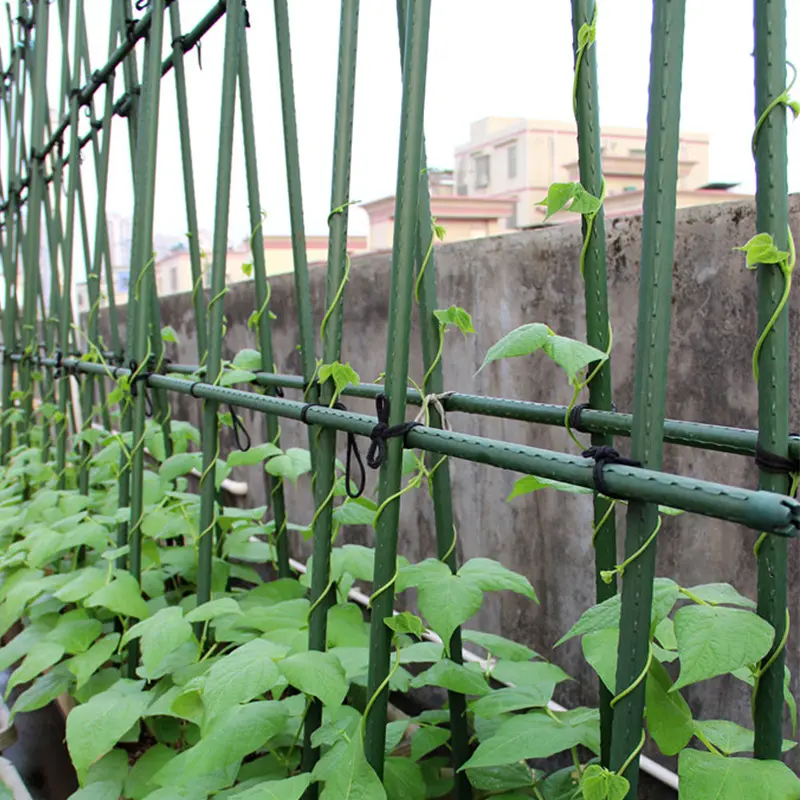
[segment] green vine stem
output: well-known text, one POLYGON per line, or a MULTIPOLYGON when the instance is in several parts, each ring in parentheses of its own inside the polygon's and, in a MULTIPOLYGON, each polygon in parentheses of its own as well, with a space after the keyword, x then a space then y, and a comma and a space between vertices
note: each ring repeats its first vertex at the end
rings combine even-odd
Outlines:
POLYGON ((639 754, 642 750, 646 741, 646 735, 643 729, 640 741, 638 745, 631 754, 630 754, 617 773, 619 776, 623 776, 624 773, 633 761, 639 754))
POLYGON ((616 575, 623 577, 625 569, 645 552, 655 539, 661 528, 663 519, 660 514, 655 528, 639 549, 621 563, 616 565, 613 570, 605 570, 601 571, 601 578, 606 584, 610 584, 616 575))
POLYGON ((751 147, 753 155, 755 156, 757 147, 758 136, 761 129, 772 111, 779 106, 784 106, 789 108, 792 112, 795 119, 800 115, 800 103, 790 100, 789 93, 795 84, 797 77, 797 71, 792 62, 786 61, 792 72, 792 77, 787 87, 779 96, 772 100, 759 117, 754 130, 751 141, 751 147))
MULTIPOLYGON (((648 656, 644 668, 636 679, 628 687, 611 699, 610 704, 612 708, 619 702, 632 692, 646 679, 653 658, 652 643, 648 647, 648 656)), ((619 774, 623 774, 624 768, 621 768, 619 774)), ((634 758, 638 750, 630 757, 634 758)))
POLYGON ((592 45, 596 38, 596 27, 598 12, 597 4, 595 4, 591 22, 582 24, 578 33, 578 46, 575 61, 573 84, 573 110, 576 120, 578 115, 577 105, 578 101, 578 82, 580 70, 584 54, 588 47, 592 45))
POLYGON ((788 237, 789 250, 788 257, 779 262, 779 266, 784 277, 784 290, 780 300, 774 312, 761 334, 754 349, 752 359, 752 367, 754 378, 758 382, 759 372, 758 364, 760 352, 767 337, 774 327, 789 298, 791 288, 792 274, 796 261, 796 252, 791 230, 789 230, 788 237))

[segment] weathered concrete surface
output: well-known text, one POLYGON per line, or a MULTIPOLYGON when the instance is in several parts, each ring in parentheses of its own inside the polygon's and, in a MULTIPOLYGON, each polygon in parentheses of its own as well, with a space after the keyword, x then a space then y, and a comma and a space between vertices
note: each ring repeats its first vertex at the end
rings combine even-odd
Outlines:
MULTIPOLYGON (((590 499, 543 492, 506 503, 517 475, 467 462, 453 462, 452 471, 459 560, 486 555, 527 574, 539 594, 540 606, 507 593, 487 595, 484 607, 469 624, 524 641, 555 660, 578 679, 558 693, 566 705, 596 702, 593 674, 583 661, 577 641, 551 652, 552 645, 594 600, 590 499)), ((488 347, 513 328, 534 320, 548 323, 558 334, 585 338, 583 288, 577 265, 580 241, 577 224, 443 246, 436 251, 440 307, 456 304, 471 312, 478 333, 467 338, 448 332, 444 353, 446 388, 458 391, 538 401, 567 403, 571 393, 562 374, 543 355, 495 363, 474 377, 488 347)), ((757 393, 749 367, 756 336, 756 281, 734 249, 754 234, 754 210, 748 203, 683 210, 678 215, 667 416, 754 428, 757 418, 757 393)), ((737 525, 689 515, 666 519, 659 540, 658 573, 688 586, 715 581, 730 581, 743 593, 755 598, 756 566, 752 551, 756 534, 737 525)), ((390 254, 356 257, 345 295, 343 360, 349 361, 366 381, 384 371, 389 288, 390 254)), ((616 404, 621 411, 631 409, 641 220, 623 217, 608 224, 608 264, 614 344, 612 360, 616 404)), ((666 446, 664 470, 749 487, 756 486, 756 468, 747 458, 666 446)), ((562 429, 454 414, 451 421, 458 431, 575 453, 576 449, 562 429)), ((275 356, 280 372, 300 373, 292 277, 272 278, 275 356)), ((399 551, 414 561, 435 553, 432 506, 425 491, 403 498, 399 551)), ((690 693, 696 714, 708 720, 733 715, 745 724, 749 717, 749 694, 743 684, 720 679, 690 693)), ((245 323, 254 307, 252 284, 235 286, 224 301, 229 328, 224 347, 228 357, 256 342, 245 323)), ((175 327, 182 343, 173 355, 182 362, 196 363, 193 319, 188 295, 169 297, 162 302, 163 321, 175 327)), ((288 493, 291 520, 308 523, 312 514, 307 483, 288 493)), ((315 318, 318 325, 323 311, 324 271, 314 268, 311 283, 315 318)), ((283 422, 283 445, 305 446, 307 432, 299 423, 283 422)), ((173 416, 199 423, 200 403, 177 397, 173 416)), ((416 322, 412 340, 411 375, 419 381, 423 375, 416 322)), ((800 241, 800 197, 792 197, 791 208, 795 239, 800 241)), ((265 502, 261 476, 250 472, 254 504, 265 502)), ((792 301, 792 351, 800 344, 796 294, 792 301)), ((790 640, 789 657, 797 690, 798 646, 790 640)), ((791 547, 790 588, 797 584, 797 545, 791 547)), ((792 619, 800 619, 800 594, 791 591, 792 619)), ((350 401, 351 409, 375 413, 367 401, 350 401)), ((367 541, 367 536, 344 533, 339 540, 367 541)), ((797 384, 798 362, 793 358, 790 385, 797 384)), ((792 418, 796 429, 800 404, 793 399, 792 418)), ((628 452, 628 442, 619 441, 621 452, 628 452)), ((251 417, 250 431, 260 430, 251 417)))

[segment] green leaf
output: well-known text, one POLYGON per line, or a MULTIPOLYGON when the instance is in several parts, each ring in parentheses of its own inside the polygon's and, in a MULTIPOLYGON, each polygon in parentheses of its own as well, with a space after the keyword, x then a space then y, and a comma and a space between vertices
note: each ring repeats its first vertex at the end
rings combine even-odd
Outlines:
POLYGON ((289 448, 284 455, 272 457, 266 462, 265 469, 268 474, 290 480, 292 483, 296 483, 298 478, 304 474, 310 472, 311 466, 310 455, 308 451, 300 448, 289 448))
POLYGON ((527 475, 517 480, 514 485, 513 489, 507 500, 507 503, 521 496, 544 489, 550 488, 567 493, 582 494, 592 494, 593 490, 588 488, 530 475, 527 475))
POLYGON ((481 742, 471 757, 461 769, 497 766, 512 764, 521 760, 540 758, 546 758, 581 743, 585 732, 581 726, 575 726, 552 718, 541 712, 532 712, 527 714, 515 716, 501 724, 489 738, 481 742))
POLYGON ((148 749, 139 757, 131 768, 124 785, 124 796, 133 800, 143 800, 149 793, 158 789, 158 785, 151 781, 152 776, 178 755, 174 749, 158 743, 148 749))
POLYGON ((422 641, 403 647, 400 652, 400 660, 401 664, 412 663, 432 663, 441 659, 444 654, 444 649, 442 645, 436 642, 422 641))
POLYGON ((569 211, 586 216, 592 216, 597 214, 602 204, 601 199, 591 194, 580 184, 576 184, 572 203, 569 208, 569 211))
MULTIPOLYGON (((392 753, 402 740, 410 723, 408 719, 401 719, 389 722, 386 726, 385 749, 385 754, 388 755, 392 753)), ((360 715, 358 715, 358 722, 360 722, 360 715)), ((347 706, 342 707, 347 709, 347 706)))
POLYGON ((495 657, 511 661, 525 661, 540 657, 537 653, 526 646, 495 634, 463 629, 461 633, 463 640, 477 644, 495 657))
POLYGON ((727 673, 744 666, 758 662, 770 650, 774 637, 774 630, 771 625, 750 611, 720 607, 689 605, 678 610, 674 617, 675 631, 681 665, 680 673, 674 689, 727 673))
POLYGON ((282 703, 275 701, 261 701, 239 706, 234 706, 213 720, 210 730, 204 734, 200 741, 192 747, 182 752, 154 775, 153 779, 156 784, 163 786, 188 786, 200 778, 237 763, 250 754, 260 749, 283 729, 288 717, 288 711, 282 703))
POLYGON ((452 304, 448 309, 439 309, 432 312, 434 316, 441 325, 446 326, 451 325, 456 327, 465 335, 476 332, 470 315, 466 310, 452 304))
POLYGON ((238 603, 232 598, 226 597, 204 603, 188 612, 185 616, 185 620, 190 623, 203 622, 227 615, 242 615, 243 613, 238 603))
POLYGON ((595 671, 612 694, 616 694, 616 682, 617 656, 619 637, 619 630, 614 627, 592 632, 583 636, 581 642, 584 658, 595 671))
POLYGON ((92 594, 83 602, 86 607, 104 607, 116 614, 143 619, 150 616, 150 610, 142 597, 138 582, 129 572, 122 570, 117 570, 113 581, 92 594))
POLYGON ((215 662, 207 674, 203 691, 203 701, 210 718, 234 704, 246 702, 263 694, 273 687, 280 678, 281 674, 273 659, 275 655, 275 646, 262 639, 254 639, 215 662))
POLYGON ((286 779, 266 781, 244 791, 235 793, 235 800, 299 800, 312 781, 311 774, 303 773, 286 779))
POLYGON ((72 762, 80 780, 84 778, 90 766, 110 750, 130 729, 141 717, 150 701, 149 695, 140 691, 126 691, 112 688, 93 697, 86 703, 75 707, 67 717, 66 730, 67 743, 72 762))
POLYGON ((76 689, 82 687, 91 677, 94 673, 108 661, 116 650, 120 639, 120 633, 111 633, 98 641, 84 653, 80 654, 65 662, 67 667, 77 680, 76 689))
POLYGON ((255 380, 256 374, 252 371, 240 369, 228 370, 221 373, 218 383, 220 387, 229 387, 241 383, 250 383, 255 380))
POLYGON ((412 680, 411 687, 418 688, 431 685, 445 688, 451 691, 469 695, 486 695, 491 691, 483 676, 479 673, 462 665, 446 659, 437 662, 412 680))
POLYGON ((666 618, 659 623, 655 629, 655 638, 660 644, 664 648, 668 650, 677 650, 677 641, 675 637, 673 620, 666 618))
POLYGON ((227 461, 230 467, 255 465, 272 457, 282 455, 282 450, 275 445, 269 442, 251 448, 246 451, 235 451, 229 454, 227 461))
POLYGON ((390 757, 385 760, 383 783, 388 800, 426 800, 426 786, 422 772, 418 765, 406 758, 398 757, 390 757))
MULTIPOLYGON (((754 732, 731 721, 725 720, 717 720, 701 721, 694 722, 695 733, 708 741, 726 755, 730 755, 738 753, 749 753, 754 751, 754 732)), ((784 739, 782 747, 784 753, 796 747, 796 742, 784 739)))
POLYGON ((121 749, 113 749, 89 768, 85 782, 87 785, 106 782, 113 782, 117 788, 117 796, 121 791, 128 773, 129 764, 127 752, 121 749))
POLYGON ((99 590, 106 584, 107 571, 89 566, 76 571, 72 579, 54 594, 56 598, 64 602, 70 603, 79 601, 99 590))
POLYGON ((556 335, 551 335, 544 341, 542 348, 549 358, 564 369, 571 384, 575 385, 579 382, 577 376, 578 372, 589 364, 607 360, 608 356, 598 349, 579 341, 556 335))
POLYGON ((195 641, 190 623, 184 618, 181 607, 171 606, 160 610, 154 615, 132 626, 122 637, 121 648, 134 638, 141 637, 141 653, 142 667, 138 674, 149 679, 159 678, 165 673, 162 664, 166 657, 188 642, 195 641))
POLYGON ((756 603, 750 599, 742 595, 732 586, 726 583, 712 583, 689 588, 686 592, 711 605, 729 605, 738 606, 754 610, 756 607, 756 603))
POLYGON ((247 277, 251 277, 253 270, 253 262, 242 262, 241 267, 242 273, 247 277))
MULTIPOLYGON (((84 788, 77 791, 69 796, 68 800, 118 800, 121 787, 120 782, 110 781, 104 781, 90 784, 84 788)), ((2 792, 2 785, 0 785, 0 792, 2 792)), ((4 795, 0 794, 0 800, 4 795)), ((11 794, 7 796, 11 799, 11 794)))
POLYGON ((498 689, 470 704, 470 709, 477 716, 488 720, 511 712, 545 707, 551 700, 556 684, 555 680, 547 682, 543 680, 533 686, 509 687, 498 689))
MULTIPOLYGON (((607 628, 619 628, 621 601, 620 595, 616 595, 588 609, 575 624, 556 644, 556 647, 576 636, 607 628)), ((651 618, 651 624, 653 628, 662 620, 668 616, 678 597, 678 585, 671 580, 664 578, 656 578, 654 582, 654 591, 651 618)))
POLYGON ((42 675, 26 690, 19 695, 12 708, 9 723, 13 720, 14 716, 19 713, 34 711, 44 707, 70 688, 73 679, 70 673, 62 663, 42 675))
POLYGON ((179 340, 176 332, 172 326, 167 325, 161 328, 161 336, 163 341, 172 343, 179 344, 179 340))
POLYGON ((545 220, 564 208, 574 196, 578 183, 564 183, 554 182, 548 188, 547 195, 543 200, 538 202, 537 205, 545 205, 547 210, 545 220))
MULTIPOLYGON (((499 792, 505 792, 515 789, 530 788, 535 782, 535 772, 526 764, 522 762, 516 764, 493 767, 466 770, 468 779, 473 787, 486 792, 490 792, 494 795, 499 792)), ((522 797, 526 795, 510 795, 512 796, 522 797)), ((503 797, 510 797, 507 795, 499 795, 503 797)))
POLYGON ((800 779, 782 762, 743 758, 730 758, 686 748, 679 756, 678 769, 682 796, 688 798, 713 798, 717 800, 743 800, 747 797, 762 800, 796 800, 800 795, 800 779))
POLYGON ((342 703, 347 693, 348 684, 342 664, 337 657, 329 653, 314 651, 309 651, 291 656, 279 662, 279 668, 290 684, 304 693, 319 698, 325 705, 336 706, 342 703))
POLYGON ((584 800, 624 800, 627 796, 630 785, 627 779, 608 770, 596 764, 588 766, 582 775, 581 786, 584 800))
MULTIPOLYGON (((333 514, 333 519, 341 525, 372 525, 378 505, 368 498, 361 497, 355 499, 349 498, 341 504, 335 507, 333 514)), ((371 580, 371 572, 368 580, 371 580)))
POLYGON ((321 384, 332 378, 335 389, 334 396, 338 397, 348 385, 358 385, 360 382, 360 377, 356 371, 351 367, 349 363, 341 364, 338 360, 328 364, 323 364, 319 367, 318 376, 321 384))
POLYGON ((478 371, 479 372, 489 364, 500 359, 530 355, 543 347, 545 342, 554 333, 547 325, 540 323, 531 323, 519 327, 507 334, 488 350, 483 363, 478 371))
POLYGON ((243 349, 237 353, 232 362, 233 366, 239 370, 260 371, 262 364, 262 358, 259 351, 252 349, 243 349))
POLYGON ((199 453, 179 453, 168 458, 159 466, 159 474, 165 481, 173 481, 178 477, 188 474, 193 470, 200 470, 202 463, 202 455, 199 453))
POLYGON ((50 642, 41 642, 33 646, 20 665, 11 675, 8 680, 5 696, 7 697, 15 686, 30 682, 41 673, 58 662, 65 652, 64 646, 50 642))
POLYGON ((85 611, 80 610, 67 613, 60 618, 56 626, 47 637, 47 641, 61 645, 67 653, 75 655, 86 651, 102 632, 104 626, 98 619, 89 619, 85 611))
POLYGON ((419 637, 422 637, 424 630, 423 622, 420 618, 408 611, 404 611, 391 617, 384 618, 384 622, 390 629, 399 634, 412 634, 419 637))
POLYGON ((355 736, 349 744, 342 749, 342 753, 336 768, 326 779, 323 791, 320 796, 320 800, 386 800, 387 795, 381 782, 366 760, 363 750, 363 744, 361 736, 355 736))
POLYGON ((447 568, 447 574, 435 581, 426 580, 418 588, 418 605, 428 624, 440 637, 447 648, 454 630, 479 610, 483 599, 483 592, 467 579, 451 574, 447 568))
POLYGON ((535 601, 537 600, 534 590, 527 578, 505 567, 498 562, 487 558, 473 558, 466 562, 458 571, 459 576, 483 591, 498 591, 509 590, 523 595, 535 601))
POLYGON ((500 660, 492 667, 492 677, 502 682, 514 685, 518 687, 524 686, 529 687, 537 686, 548 687, 551 682, 558 683, 571 680, 569 675, 556 665, 546 662, 518 662, 500 660))
POLYGON ((694 730, 694 725, 690 708, 679 691, 672 691, 673 686, 672 681, 665 667, 655 659, 651 661, 646 684, 646 712, 647 728, 661 751, 666 755, 674 755, 680 752, 691 740, 694 730))
POLYGON ((778 250, 774 242, 772 235, 768 233, 759 233, 754 236, 744 245, 740 247, 735 247, 734 250, 746 253, 746 265, 748 269, 753 269, 760 264, 779 264, 788 261, 789 256, 788 252, 778 250))

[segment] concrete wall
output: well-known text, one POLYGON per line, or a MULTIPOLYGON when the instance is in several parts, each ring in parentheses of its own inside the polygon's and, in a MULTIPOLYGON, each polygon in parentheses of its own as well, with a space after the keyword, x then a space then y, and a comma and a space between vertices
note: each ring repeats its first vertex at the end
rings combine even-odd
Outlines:
MULTIPOLYGON (((470 624, 523 641, 555 660, 577 678, 557 696, 567 705, 596 702, 593 674, 583 661, 577 640, 553 652, 550 647, 594 600, 591 499, 544 492, 505 502, 518 475, 466 462, 451 463, 459 561, 486 555, 528 575, 542 602, 537 606, 508 593, 488 595, 483 608, 470 624)), ((440 307, 456 304, 471 312, 478 334, 468 337, 448 332, 444 352, 446 389, 544 402, 567 403, 571 394, 563 376, 543 355, 500 362, 473 376, 489 346, 514 327, 539 320, 565 336, 585 338, 583 288, 578 269, 579 227, 572 225, 441 246, 436 250, 440 307)), ((679 211, 667 406, 668 417, 738 426, 756 426, 758 398, 749 365, 756 337, 756 278, 733 249, 754 234, 754 211, 748 203, 679 211)), ((751 550, 757 534, 734 524, 688 515, 666 519, 658 541, 658 573, 688 586, 725 580, 755 598, 756 564, 751 550)), ((367 381, 384 370, 389 288, 390 255, 355 257, 345 296, 343 355, 367 381)), ((639 217, 613 219, 608 229, 608 264, 614 344, 612 363, 617 408, 631 409, 641 223, 639 217)), ((755 488, 757 471, 749 459, 666 445, 664 470, 755 488)), ((458 431, 575 453, 563 429, 454 414, 451 421, 458 431)), ((279 371, 299 373, 295 304, 291 275, 272 279, 275 356, 279 371)), ((413 561, 435 554, 432 505, 425 491, 403 498, 399 551, 413 561)), ((738 721, 748 724, 750 696, 742 683, 719 679, 689 693, 696 713, 707 720, 728 716, 733 705, 738 721)), ((227 357, 256 342, 245 324, 254 306, 252 284, 239 284, 224 299, 229 328, 225 343, 227 357)), ((196 364, 193 319, 188 295, 167 298, 162 304, 163 321, 175 327, 182 341, 174 357, 196 364)), ((291 520, 308 523, 312 514, 307 483, 288 493, 291 520)), ((322 316, 324 292, 324 271, 312 271, 312 303, 317 324, 322 316)), ((200 403, 176 397, 174 417, 199 422, 200 403)), ((305 446, 307 432, 299 423, 283 423, 283 444, 305 446)), ((411 375, 419 381, 423 375, 416 322, 411 344, 411 375)), ((797 292, 792 300, 792 350, 800 343, 797 292)), ((261 476, 250 473, 253 504, 265 502, 261 476)), ((789 587, 797 585, 797 544, 790 547, 789 587)), ((800 196, 791 202, 795 239, 800 241, 800 196)), ((371 532, 345 530, 339 541, 370 541, 371 532)), ((797 643, 790 638, 789 657, 797 690, 797 643)), ((800 594, 791 591, 791 618, 800 620, 800 594)), ((348 401, 350 409, 375 413, 367 401, 348 401)), ((798 363, 793 359, 790 386, 798 383, 798 363)), ((795 428, 800 410, 796 396, 791 411, 795 428)), ((248 427, 255 433, 260 427, 251 417, 248 427)), ((618 441, 622 453, 628 453, 628 441, 618 441)))

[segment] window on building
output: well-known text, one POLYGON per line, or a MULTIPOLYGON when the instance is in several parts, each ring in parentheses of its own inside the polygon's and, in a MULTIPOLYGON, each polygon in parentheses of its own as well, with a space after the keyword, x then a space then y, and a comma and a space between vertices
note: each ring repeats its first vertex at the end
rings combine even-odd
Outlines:
POLYGON ((511 213, 507 219, 507 229, 516 229, 519 227, 518 222, 518 202, 515 202, 511 213))
POLYGON ((462 157, 458 162, 456 185, 456 194, 460 196, 466 196, 468 193, 467 178, 465 161, 462 157))
POLYGON ((129 273, 126 269, 126 271, 118 271, 116 274, 116 285, 117 291, 127 293, 129 289, 129 273))
POLYGON ((515 142, 506 147, 507 159, 507 176, 510 181, 517 177, 517 143, 515 142))
POLYGON ((80 292, 78 295, 78 305, 80 309, 84 309, 86 306, 87 301, 86 300, 86 296, 82 293, 84 292, 80 292))
POLYGON ((475 185, 477 189, 487 188, 490 184, 490 155, 475 155, 474 160, 476 177, 475 180, 475 185))
POLYGON ((174 293, 178 291, 178 274, 177 267, 172 267, 170 273, 170 291, 174 293))

